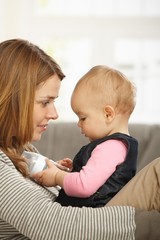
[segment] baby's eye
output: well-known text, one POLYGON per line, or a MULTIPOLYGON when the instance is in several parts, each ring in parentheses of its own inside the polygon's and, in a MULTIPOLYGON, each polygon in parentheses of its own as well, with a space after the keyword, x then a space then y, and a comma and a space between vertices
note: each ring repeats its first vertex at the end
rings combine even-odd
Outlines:
POLYGON ((87 118, 85 117, 80 117, 79 120, 81 121, 83 121, 87 118))

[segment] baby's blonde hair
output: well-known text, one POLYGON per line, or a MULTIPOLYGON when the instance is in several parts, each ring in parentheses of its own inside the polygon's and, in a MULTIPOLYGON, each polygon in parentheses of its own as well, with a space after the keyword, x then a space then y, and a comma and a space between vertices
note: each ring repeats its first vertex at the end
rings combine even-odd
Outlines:
MULTIPOLYGON (((90 69, 77 83, 74 89, 73 94, 78 90, 79 91, 81 86, 82 87, 84 87, 85 91, 87 91, 88 97, 91 92, 93 100, 97 102, 95 103, 101 103, 104 105, 102 106, 108 105, 112 106, 115 110, 118 113, 130 115, 134 109, 135 106, 136 88, 133 83, 126 78, 126 76, 119 71, 115 69, 113 69, 103 65, 99 65, 90 69)), ((81 89, 83 92, 82 88, 81 89)))

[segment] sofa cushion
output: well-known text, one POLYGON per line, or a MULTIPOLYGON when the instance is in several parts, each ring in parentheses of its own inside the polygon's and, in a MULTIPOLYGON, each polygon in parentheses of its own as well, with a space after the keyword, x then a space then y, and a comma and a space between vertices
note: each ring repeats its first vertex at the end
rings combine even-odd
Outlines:
MULTIPOLYGON (((65 157, 70 157, 72 160, 74 156, 82 146, 88 143, 88 139, 83 136, 80 132, 80 130, 77 126, 76 122, 51 122, 48 127, 47 131, 43 133, 42 137, 40 141, 32 144, 40 151, 40 153, 56 161, 65 157)), ((160 125, 138 124, 130 124, 129 127, 130 134, 138 140, 139 144, 138 158, 137 165, 137 172, 154 159, 160 156, 160 145, 159 147, 160 139, 160 125)))

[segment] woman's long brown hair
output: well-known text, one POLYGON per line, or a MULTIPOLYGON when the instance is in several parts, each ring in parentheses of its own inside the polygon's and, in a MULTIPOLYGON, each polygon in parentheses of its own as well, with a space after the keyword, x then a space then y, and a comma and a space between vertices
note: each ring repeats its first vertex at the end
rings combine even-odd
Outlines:
POLYGON ((0 43, 0 149, 5 152, 7 156, 11 159, 16 168, 25 176, 27 175, 27 167, 25 161, 21 155, 21 151, 25 148, 26 144, 32 140, 33 130, 33 111, 35 91, 37 86, 41 83, 46 81, 48 78, 54 74, 57 74, 61 80, 65 77, 60 67, 53 58, 49 56, 42 50, 37 46, 25 40, 19 39, 12 39, 0 43))

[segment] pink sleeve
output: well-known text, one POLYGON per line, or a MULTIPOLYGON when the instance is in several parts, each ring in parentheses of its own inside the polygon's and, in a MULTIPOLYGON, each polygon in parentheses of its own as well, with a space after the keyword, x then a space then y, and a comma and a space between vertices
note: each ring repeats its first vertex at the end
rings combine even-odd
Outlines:
POLYGON ((77 172, 69 173, 65 176, 63 186, 65 193, 70 196, 85 198, 90 196, 98 190, 100 186, 102 186, 115 170, 117 165, 121 164, 124 160, 126 156, 127 152, 127 148, 126 148, 125 144, 118 140, 109 140, 97 145, 97 146, 93 151, 87 163, 82 169, 80 172, 77 172))

